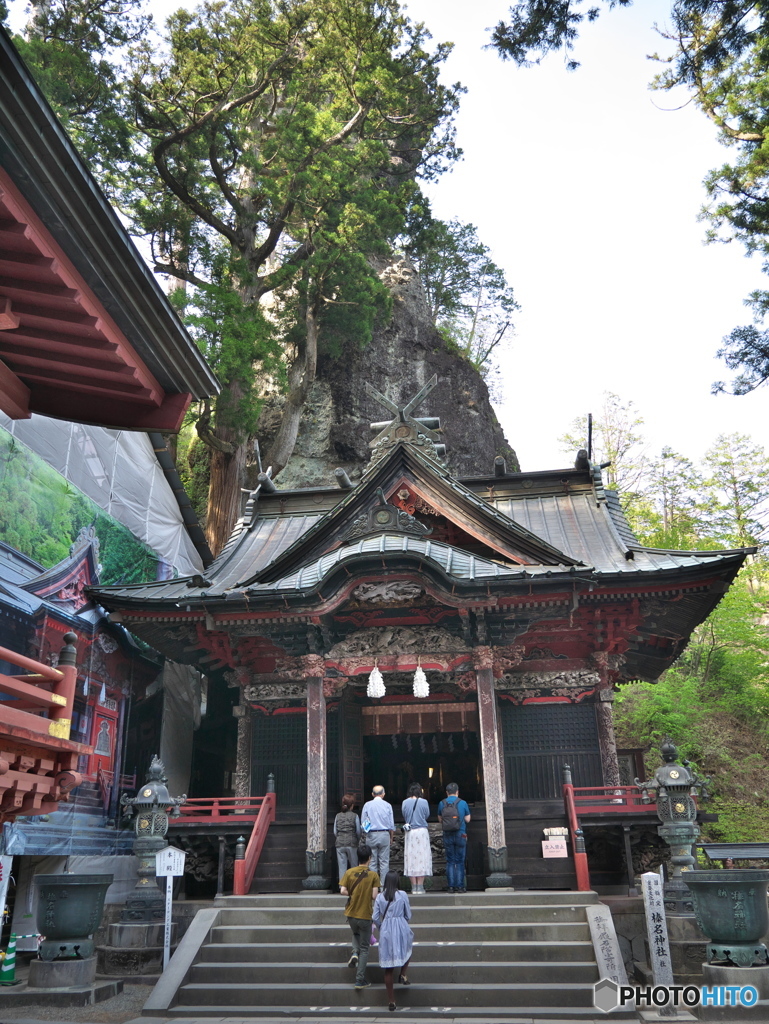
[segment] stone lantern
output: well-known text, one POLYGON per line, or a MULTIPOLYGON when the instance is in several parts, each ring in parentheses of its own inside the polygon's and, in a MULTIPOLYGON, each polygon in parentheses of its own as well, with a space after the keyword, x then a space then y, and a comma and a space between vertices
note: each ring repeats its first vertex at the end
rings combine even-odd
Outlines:
POLYGON ((662 824, 657 827, 658 834, 670 846, 672 871, 664 886, 665 905, 668 912, 676 914, 693 914, 693 905, 691 895, 686 885, 685 874, 696 866, 696 860, 692 853, 692 848, 701 831, 696 823, 697 808, 694 797, 700 794, 704 799, 708 795, 706 785, 709 780, 701 779, 684 764, 677 761, 677 748, 670 738, 666 737, 661 747, 664 764, 657 769, 652 780, 644 782, 635 779, 635 784, 642 790, 644 802, 651 802, 650 792, 655 795, 657 814, 662 824))
POLYGON ((133 851, 138 860, 138 879, 121 915, 120 922, 109 926, 109 945, 99 948, 99 967, 102 973, 110 975, 155 973, 162 970, 163 938, 165 911, 165 898, 156 881, 156 854, 167 847, 166 836, 170 816, 179 817, 179 808, 186 800, 186 794, 177 798, 169 796, 164 764, 155 755, 149 768, 145 782, 132 798, 125 794, 121 799, 124 817, 134 817, 134 833, 133 851))
POLYGON ((154 755, 144 784, 132 798, 124 794, 121 801, 125 817, 129 818, 135 815, 134 825, 135 837, 133 849, 138 861, 138 879, 133 893, 127 900, 121 919, 125 921, 146 922, 164 920, 165 899, 156 882, 156 854, 168 846, 165 838, 168 828, 169 816, 178 817, 180 813, 179 808, 186 800, 186 794, 178 798, 171 797, 168 791, 164 764, 154 755))

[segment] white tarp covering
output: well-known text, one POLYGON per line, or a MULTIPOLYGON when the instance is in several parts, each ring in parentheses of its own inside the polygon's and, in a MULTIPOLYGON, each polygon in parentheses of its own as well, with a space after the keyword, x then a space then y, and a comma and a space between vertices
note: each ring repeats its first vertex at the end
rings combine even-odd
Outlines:
POLYGON ((182 575, 200 571, 203 564, 185 528, 177 502, 157 460, 147 434, 139 432, 113 430, 63 421, 36 415, 27 420, 12 420, 0 412, 0 425, 128 529, 182 575))

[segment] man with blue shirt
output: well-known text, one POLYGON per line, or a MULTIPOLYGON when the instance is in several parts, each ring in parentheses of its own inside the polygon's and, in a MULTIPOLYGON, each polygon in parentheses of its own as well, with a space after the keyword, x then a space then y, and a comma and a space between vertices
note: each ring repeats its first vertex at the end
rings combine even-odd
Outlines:
POLYGON ((459 797, 459 786, 455 783, 449 783, 446 788, 447 798, 439 803, 438 814, 443 830, 444 847, 446 858, 447 891, 451 893, 466 893, 465 870, 467 835, 466 826, 471 817, 468 804, 459 797))
POLYGON ((364 804, 361 813, 361 825, 364 834, 362 838, 372 851, 370 867, 383 881, 389 869, 390 847, 395 828, 392 805, 384 800, 385 790, 383 786, 375 786, 372 791, 373 799, 364 804))

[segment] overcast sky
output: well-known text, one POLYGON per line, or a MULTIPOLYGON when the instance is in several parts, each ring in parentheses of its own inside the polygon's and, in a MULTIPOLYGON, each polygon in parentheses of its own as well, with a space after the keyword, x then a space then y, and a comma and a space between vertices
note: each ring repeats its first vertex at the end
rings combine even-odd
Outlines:
POLYGON ((652 454, 666 444, 697 459, 720 432, 742 431, 765 445, 769 388, 741 398, 709 395, 712 381, 730 376, 715 354, 721 339, 733 326, 751 320, 742 299, 764 281, 758 261, 746 259, 738 245, 702 245, 706 226, 696 220, 705 197, 701 182, 707 171, 725 160, 729 152, 717 143, 715 127, 693 107, 671 112, 672 97, 647 89, 655 67, 645 56, 666 45, 651 29, 655 20, 663 24, 670 5, 653 0, 640 0, 630 9, 616 9, 585 28, 575 53, 583 66, 567 73, 561 55, 552 55, 536 68, 519 70, 484 48, 490 27, 507 12, 505 0, 409 0, 410 16, 427 24, 436 40, 456 43, 445 77, 469 87, 459 118, 459 142, 465 152, 463 163, 430 190, 437 216, 473 222, 514 285, 522 308, 513 347, 505 365, 504 404, 497 410, 524 469, 534 470, 567 464, 556 440, 579 414, 599 413, 605 390, 633 401, 645 418, 652 454))

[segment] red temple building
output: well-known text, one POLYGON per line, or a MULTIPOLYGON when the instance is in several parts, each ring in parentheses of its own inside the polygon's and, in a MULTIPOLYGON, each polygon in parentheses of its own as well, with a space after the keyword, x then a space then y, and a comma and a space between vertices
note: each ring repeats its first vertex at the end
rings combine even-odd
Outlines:
POLYGON ((562 767, 570 764, 575 786, 615 787, 623 782, 612 722, 612 702, 617 682, 656 679, 680 655, 692 631, 714 608, 746 558, 747 551, 674 551, 645 548, 633 537, 615 492, 603 488, 600 471, 581 453, 575 468, 508 474, 500 459, 490 474, 456 480, 444 465, 434 420, 416 420, 410 413, 435 385, 435 379, 372 440, 372 458, 357 486, 338 472, 338 487, 279 490, 268 478, 251 494, 243 517, 222 553, 202 575, 145 585, 100 588, 96 596, 118 621, 171 659, 206 670, 219 694, 218 732, 200 733, 197 741, 216 754, 196 758, 218 782, 222 767, 236 797, 264 793, 270 772, 275 775, 279 823, 306 821, 306 883, 319 885, 327 871, 328 823, 344 791, 365 799, 374 784, 383 784, 396 807, 412 781, 420 781, 433 805, 453 780, 473 806, 468 872, 478 885, 573 886, 573 869, 566 863, 507 856, 524 827, 563 826, 562 767), (382 698, 367 697, 367 680, 377 666, 387 689, 382 698), (427 674, 430 696, 415 697, 412 680, 418 666, 427 674))
MULTIPOLYGON (((215 394, 219 384, 39 90, 5 31, 0 27, 0 410, 12 419, 25 419, 35 414, 119 430, 176 432, 191 401, 215 394)), ((0 822, 49 813, 83 780, 115 772, 123 727, 123 702, 134 682, 156 675, 161 667, 136 650, 127 634, 108 625, 84 590, 98 581, 98 553, 92 536, 80 536, 73 545, 69 557, 48 569, 5 544, 0 553, 0 629, 4 675, 0 676, 0 822)), ((162 439, 152 443, 167 455, 162 439)))

